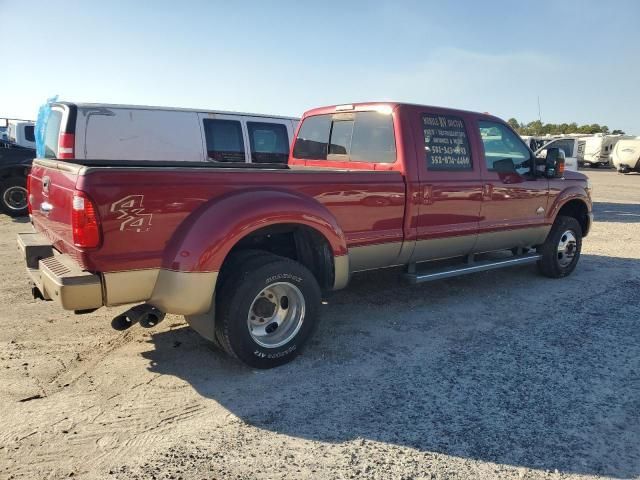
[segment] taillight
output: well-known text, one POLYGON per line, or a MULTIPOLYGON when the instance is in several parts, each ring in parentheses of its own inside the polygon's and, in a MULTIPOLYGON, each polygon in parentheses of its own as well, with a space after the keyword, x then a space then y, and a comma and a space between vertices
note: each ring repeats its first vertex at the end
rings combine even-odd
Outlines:
POLYGON ((33 200, 31 192, 31 176, 30 172, 27 176, 26 184, 27 192, 27 206, 29 215, 33 214, 32 213, 32 206, 33 200))
POLYGON ((57 159, 70 159, 74 158, 75 135, 70 133, 59 133, 58 152, 57 159))
POLYGON ((100 228, 97 214, 95 206, 85 193, 80 191, 74 192, 72 208, 72 219, 73 241, 75 246, 86 248, 90 248, 97 247, 100 242, 100 228))

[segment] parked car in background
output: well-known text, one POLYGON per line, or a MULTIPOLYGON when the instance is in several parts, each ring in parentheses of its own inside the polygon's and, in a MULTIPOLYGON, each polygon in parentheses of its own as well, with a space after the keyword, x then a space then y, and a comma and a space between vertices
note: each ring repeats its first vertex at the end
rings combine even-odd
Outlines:
POLYGON ((7 140, 14 145, 25 148, 35 149, 36 145, 35 140, 35 124, 33 121, 13 120, 9 120, 7 131, 7 140))
POLYGON ((640 137, 636 137, 634 138, 627 138, 619 140, 614 147, 612 155, 612 162, 617 171, 623 173, 627 173, 631 171, 635 171, 640 172, 640 137))
MULTIPOLYGON (((490 115, 435 107, 392 103, 369 103, 323 107, 306 112, 287 164, 224 164, 227 153, 233 153, 232 160, 241 160, 242 151, 232 151, 234 135, 212 133, 209 156, 218 162, 147 162, 139 160, 35 159, 30 179, 29 196, 35 233, 20 234, 18 239, 33 285, 34 297, 56 300, 64 309, 85 312, 104 306, 144 302, 113 320, 116 328, 127 328, 137 322, 148 327, 157 324, 167 312, 182 315, 195 330, 234 357, 258 369, 284 364, 299 353, 317 326, 322 291, 346 288, 352 273, 404 265, 404 280, 417 283, 508 266, 537 263, 543 275, 556 278, 571 274, 580 258, 582 238, 588 234, 593 217, 589 181, 581 172, 564 172, 563 151, 549 147, 545 161, 538 160, 506 122, 490 115)), ((69 134, 69 114, 60 109, 60 135, 69 134)), ((198 124, 218 118, 198 115, 190 117, 198 124)), ((64 148, 74 148, 81 136, 75 129, 76 142, 60 142, 64 148)), ((252 116, 249 122, 274 124, 252 116)), ((107 121, 110 115, 104 110, 97 118, 107 121)), ((71 126, 84 122, 71 118, 71 126)), ((230 131, 237 127, 221 124, 230 131)))
POLYGON ((582 140, 576 137, 562 137, 560 138, 552 139, 536 150, 535 154, 545 159, 548 148, 559 148, 565 153, 565 166, 566 170, 574 171, 578 171, 578 156, 579 144, 582 140))
POLYGON ((47 120, 45 136, 45 157, 63 159, 94 159, 113 160, 126 158, 131 160, 205 162, 286 163, 292 138, 298 118, 242 113, 145 106, 56 102, 51 105, 51 111, 47 120))
POLYGON ((27 214, 27 176, 29 172, 32 161, 35 156, 35 150, 31 149, 12 146, 9 144, 4 144, 0 146, 0 212, 1 212, 13 217, 23 216, 27 214))

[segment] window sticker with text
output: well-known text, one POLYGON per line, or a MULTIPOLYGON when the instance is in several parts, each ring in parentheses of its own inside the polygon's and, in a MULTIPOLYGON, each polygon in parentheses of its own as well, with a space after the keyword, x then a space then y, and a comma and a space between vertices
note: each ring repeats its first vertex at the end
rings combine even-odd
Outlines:
POLYGON ((426 161, 428 170, 472 170, 471 153, 465 127, 463 120, 457 117, 448 115, 424 114, 422 116, 426 161))

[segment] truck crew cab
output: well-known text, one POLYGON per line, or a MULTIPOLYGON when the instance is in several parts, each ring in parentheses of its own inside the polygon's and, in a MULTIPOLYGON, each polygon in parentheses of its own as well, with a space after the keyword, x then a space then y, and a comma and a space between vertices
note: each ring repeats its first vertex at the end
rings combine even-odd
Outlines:
POLYGON ((352 273, 404 265, 403 280, 415 283, 506 266, 537 263, 542 274, 557 279, 573 272, 593 218, 588 178, 578 172, 563 172, 562 151, 549 148, 545 160, 539 160, 502 119, 479 113, 400 103, 360 103, 319 108, 306 112, 298 128, 287 165, 208 163, 37 159, 30 174, 29 195, 34 232, 18 236, 36 296, 57 301, 65 309, 83 312, 106 306, 142 303, 113 320, 120 329, 139 321, 145 327, 159 322, 165 312, 183 315, 192 327, 234 357, 256 368, 268 368, 288 362, 298 354, 317 326, 321 291, 346 288, 352 273))

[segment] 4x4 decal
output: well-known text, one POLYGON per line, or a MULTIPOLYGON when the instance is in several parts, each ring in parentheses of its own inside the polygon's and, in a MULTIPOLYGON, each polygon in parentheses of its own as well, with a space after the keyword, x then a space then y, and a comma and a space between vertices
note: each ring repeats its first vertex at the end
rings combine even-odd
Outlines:
POLYGON ((120 231, 133 231, 139 233, 150 231, 151 225, 152 214, 148 213, 144 213, 143 203, 144 195, 130 195, 115 202, 111 205, 110 211, 120 215, 116 218, 122 221, 120 225, 120 231))

